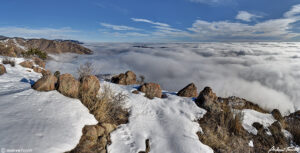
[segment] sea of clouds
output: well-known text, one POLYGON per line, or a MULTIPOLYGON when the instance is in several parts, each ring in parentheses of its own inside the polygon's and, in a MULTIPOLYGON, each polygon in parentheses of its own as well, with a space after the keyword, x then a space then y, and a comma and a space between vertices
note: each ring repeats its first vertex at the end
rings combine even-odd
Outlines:
POLYGON ((226 97, 229 96, 238 96, 254 102, 265 108, 270 109, 278 108, 284 113, 292 112, 300 109, 300 43, 292 42, 264 42, 258 43, 171 43, 167 44, 163 43, 149 43, 145 44, 125 43, 104 43, 84 44, 95 52, 93 55, 79 55, 69 54, 53 56, 54 60, 50 61, 46 66, 53 71, 59 70, 63 73, 71 73, 76 75, 76 71, 80 64, 87 62, 92 62, 97 74, 117 74, 131 69, 139 75, 144 75, 147 82, 156 82, 160 84, 164 90, 173 91, 177 91, 193 81, 200 91, 206 86, 210 86, 218 96, 226 97))

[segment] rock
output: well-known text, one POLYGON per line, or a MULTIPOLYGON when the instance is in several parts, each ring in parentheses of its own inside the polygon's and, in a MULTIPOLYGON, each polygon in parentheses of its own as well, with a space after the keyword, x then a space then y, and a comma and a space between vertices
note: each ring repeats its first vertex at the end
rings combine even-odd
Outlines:
POLYGON ((194 83, 192 83, 188 85, 182 89, 177 93, 178 96, 185 97, 196 97, 198 96, 197 92, 197 88, 194 83))
POLYGON ((7 73, 5 66, 2 64, 0 64, 0 75, 4 75, 2 74, 7 73))
POLYGON ((64 75, 60 75, 58 81, 58 88, 57 90, 64 95, 68 97, 74 98, 78 98, 79 91, 79 87, 80 85, 79 81, 74 78, 71 74, 62 74, 64 75))
POLYGON ((55 87, 57 82, 57 78, 53 75, 47 75, 45 76, 44 76, 36 82, 34 84, 32 87, 34 89, 38 91, 48 91, 55 90, 55 87))
POLYGON ((137 84, 136 78, 136 74, 135 73, 131 71, 127 71, 124 75, 124 73, 122 73, 116 76, 112 77, 111 82, 114 83, 118 84, 125 85, 137 84))
POLYGON ((163 93, 161 98, 166 99, 164 98, 168 98, 167 94, 165 93, 163 93))
POLYGON ((54 76, 56 76, 58 79, 60 75, 60 71, 55 71, 54 76))
POLYGON ((47 75, 51 75, 52 74, 50 70, 47 70, 43 69, 42 72, 41 72, 43 76, 47 75))
POLYGON ((34 71, 38 73, 42 73, 43 69, 37 66, 33 66, 32 68, 33 70, 34 71))
POLYGON ((133 94, 139 94, 139 91, 137 90, 132 91, 133 94))
POLYGON ((82 97, 87 97, 85 96, 92 97, 96 97, 100 88, 100 83, 97 77, 92 75, 88 76, 84 76, 80 81, 80 86, 79 90, 81 98, 82 97))
POLYGON ((264 128, 263 125, 257 122, 255 122, 251 125, 254 127, 258 130, 258 131, 263 129, 264 128))
POLYGON ((162 96, 162 91, 160 85, 155 83, 146 83, 142 85, 139 89, 139 91, 144 92, 146 97, 150 99, 153 99, 155 97, 161 98, 162 96))
POLYGON ((71 149, 70 153, 97 153, 105 153, 108 151, 106 150, 108 145, 111 144, 110 137, 110 133, 116 129, 116 126, 112 124, 109 124, 105 123, 107 124, 97 125, 87 125, 83 128, 82 132, 82 136, 79 142, 76 147, 72 150, 71 149))
POLYGON ((33 63, 32 61, 27 60, 22 62, 19 64, 23 67, 28 68, 32 68, 34 64, 33 63))
POLYGON ((33 58, 34 63, 43 68, 45 68, 45 62, 41 59, 37 57, 33 57, 32 60, 33 58))
POLYGON ((274 118, 279 121, 281 121, 283 118, 279 110, 278 109, 274 109, 271 113, 274 118))
POLYGON ((214 93, 210 87, 205 87, 200 93, 197 99, 196 100, 196 104, 201 107, 204 108, 209 111, 220 111, 215 109, 220 109, 220 107, 219 107, 217 102, 216 102, 218 98, 215 93, 214 93))

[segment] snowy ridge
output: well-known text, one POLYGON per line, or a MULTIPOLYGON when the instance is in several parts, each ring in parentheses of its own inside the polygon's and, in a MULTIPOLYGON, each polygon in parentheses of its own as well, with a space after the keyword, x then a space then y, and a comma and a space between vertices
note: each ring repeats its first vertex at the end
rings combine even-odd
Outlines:
POLYGON ((105 82, 101 82, 103 88, 103 84, 109 85, 113 90, 126 93, 130 96, 125 106, 129 108, 131 113, 128 124, 121 125, 118 129, 111 134, 112 143, 108 148, 108 152, 113 153, 136 153, 145 150, 145 140, 149 138, 150 144, 151 152, 172 153, 196 153, 203 152, 203 153, 214 152, 211 148, 205 145, 200 142, 195 132, 202 131, 196 120, 204 115, 206 111, 198 107, 191 98, 184 98, 176 96, 177 95, 167 94, 168 98, 164 99, 156 98, 152 100, 145 98, 143 93, 135 95, 130 92, 136 90, 131 86, 121 86, 105 82))
MULTIPOLYGON (((86 125, 98 124, 93 115, 89 114, 88 109, 78 100, 65 97, 56 91, 46 92, 39 92, 34 90, 30 87, 32 83, 41 77, 41 74, 26 71, 26 69, 17 64, 14 68, 9 65, 5 65, 7 73, 1 76, 0 77, 0 139, 0 147, 7 149, 32 149, 32 152, 37 153, 47 153, 64 152, 73 149, 77 144, 82 134, 82 128, 86 125)), ((24 59, 16 58, 16 63, 20 63, 24 59)))

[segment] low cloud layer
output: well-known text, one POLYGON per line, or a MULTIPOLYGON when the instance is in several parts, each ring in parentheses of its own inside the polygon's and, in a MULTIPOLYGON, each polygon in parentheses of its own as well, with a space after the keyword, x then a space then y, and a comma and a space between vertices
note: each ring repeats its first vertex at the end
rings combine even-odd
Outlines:
POLYGON ((48 67, 53 71, 58 69, 62 71, 76 74, 76 69, 81 64, 88 61, 93 63, 96 69, 96 73, 111 73, 116 74, 128 70, 132 70, 141 75, 145 76, 147 81, 151 81, 160 83, 163 89, 171 91, 178 91, 190 82, 194 82, 197 86, 199 91, 206 86, 211 86, 218 96, 237 96, 245 98, 254 102, 268 109, 278 108, 285 113, 300 109, 300 59, 294 57, 300 57, 300 43, 195 43, 147 44, 141 48, 133 46, 142 44, 118 43, 101 43, 97 44, 88 44, 87 46, 95 51, 95 55, 77 55, 69 54, 58 57, 56 56, 54 61, 49 62, 48 67))

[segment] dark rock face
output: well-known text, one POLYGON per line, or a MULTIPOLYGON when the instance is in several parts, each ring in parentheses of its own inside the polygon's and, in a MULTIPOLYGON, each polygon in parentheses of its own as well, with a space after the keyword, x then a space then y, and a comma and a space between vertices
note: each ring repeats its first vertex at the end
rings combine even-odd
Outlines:
POLYGON ((28 60, 27 60, 22 62, 19 64, 23 67, 28 68, 32 68, 34 64, 32 64, 34 63, 28 60))
POLYGON ((271 113, 274 118, 279 121, 281 121, 283 118, 279 110, 278 109, 274 109, 271 113))
POLYGON ((161 98, 162 96, 162 91, 160 85, 155 83, 146 83, 142 85, 138 90, 145 93, 145 96, 150 99, 153 99, 155 97, 161 98))
POLYGON ((182 89, 177 93, 178 96, 185 97, 196 97, 198 96, 197 89, 197 88, 194 83, 192 83, 188 85, 182 89))
POLYGON ((71 74, 62 74, 64 75, 60 75, 58 81, 58 88, 57 90, 64 95, 68 97, 74 98, 78 98, 79 91, 79 87, 80 85, 79 81, 74 78, 71 74))
POLYGON ((111 144, 110 135, 110 133, 116 129, 116 126, 112 124, 109 124, 105 123, 107 124, 95 125, 87 125, 83 128, 82 132, 83 134, 78 145, 72 150, 68 153, 106 153, 107 151, 107 145, 111 144))
POLYGON ((47 75, 45 76, 44 76, 36 82, 35 83, 32 87, 34 89, 38 91, 48 91, 55 90, 55 87, 57 82, 57 78, 53 75, 47 75))
POLYGON ((218 98, 215 93, 214 93, 210 87, 205 87, 200 93, 196 100, 196 104, 201 107, 202 107, 207 110, 210 111, 215 111, 213 110, 218 109, 220 108, 219 103, 215 102, 218 98))
POLYGON ((131 71, 127 71, 124 75, 124 73, 122 73, 116 76, 112 77, 111 82, 114 83, 118 84, 125 85, 137 84, 136 78, 136 74, 135 73, 131 71))
POLYGON ((2 64, 0 64, 0 75, 4 75, 2 74, 7 73, 6 70, 5 66, 2 64))

